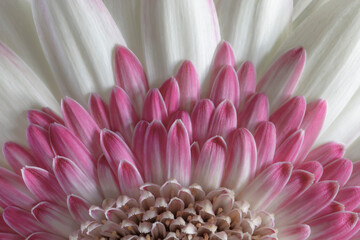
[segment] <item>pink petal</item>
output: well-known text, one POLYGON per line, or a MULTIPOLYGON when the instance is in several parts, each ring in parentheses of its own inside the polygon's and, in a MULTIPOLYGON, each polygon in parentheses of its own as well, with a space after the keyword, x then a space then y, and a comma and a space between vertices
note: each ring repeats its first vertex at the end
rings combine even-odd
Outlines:
POLYGON ((110 129, 110 118, 108 106, 106 104, 98 94, 94 93, 90 95, 89 102, 88 102, 90 113, 92 117, 95 121, 99 127, 101 129, 106 128, 110 129))
POLYGON ((266 95, 262 93, 258 93, 250 98, 245 104, 243 110, 239 113, 238 120, 238 125, 241 127, 247 128, 251 131, 253 131, 259 122, 266 121, 268 120, 268 108, 269 110, 268 101, 266 95))
POLYGON ((223 136, 225 138, 227 137, 229 133, 236 129, 237 125, 237 113, 235 108, 231 101, 227 100, 225 100, 219 104, 212 115, 209 126, 208 131, 208 137, 211 137, 217 135, 223 136))
POLYGON ((278 227, 279 226, 294 224, 305 222, 324 208, 332 202, 336 195, 339 189, 339 184, 334 181, 323 181, 314 184, 304 193, 295 199, 286 206, 275 212, 278 227))
MULTIPOLYGON (((45 170, 52 171, 52 159, 53 159, 55 155, 50 142, 49 136, 49 132, 41 127, 31 124, 27 129, 27 135, 26 133, 28 143, 32 153, 33 153, 37 160, 41 161, 41 162, 40 166, 44 166, 45 170)), ((27 164, 28 166, 32 164, 27 164)))
POLYGON ((146 182, 150 182, 158 184, 162 184, 165 180, 165 174, 163 170, 166 165, 166 156, 167 136, 167 132, 165 128, 161 122, 157 121, 153 121, 149 126, 146 131, 144 145, 143 144, 144 150, 144 169, 147 171, 144 171, 144 179, 146 182))
POLYGON ((311 234, 308 239, 312 240, 325 239, 337 239, 338 236, 349 231, 354 228, 354 227, 358 221, 358 215, 351 212, 347 212, 339 212, 324 216, 320 218, 308 222, 311 228, 311 234))
POLYGON ((289 162, 294 163, 298 155, 302 145, 304 137, 304 131, 302 130, 298 130, 284 140, 282 144, 278 147, 275 153, 274 160, 274 162, 289 162))
POLYGON ((359 162, 354 162, 353 165, 353 170, 351 175, 345 186, 356 186, 360 185, 360 162, 358 161, 359 162))
POLYGON ((103 197, 98 188, 97 183, 95 179, 90 178, 77 166, 70 160, 62 157, 54 157, 54 172, 57 179, 60 185, 66 194, 76 194, 86 199, 90 202, 94 204, 98 204, 102 201, 103 197))
POLYGON ((89 211, 90 205, 87 201, 82 198, 72 194, 68 196, 67 201, 68 211, 69 209, 70 214, 75 221, 80 224, 88 220, 91 220, 91 217, 89 215, 89 211))
POLYGON ((19 235, 12 233, 0 232, 0 239, 5 240, 24 240, 24 238, 19 235))
POLYGON ((3 213, 0 213, 0 233, 4 232, 7 233, 15 233, 5 222, 4 218, 3 217, 3 213))
POLYGON ((162 84, 159 90, 162 96, 165 103, 167 109, 168 115, 170 115, 175 112, 179 108, 180 102, 180 92, 178 84, 175 78, 170 78, 162 84))
MULTIPOLYGON (((256 171, 257 157, 255 140, 251 134, 247 129, 237 129, 229 135, 228 148, 226 156, 225 169, 224 176, 222 181, 222 185, 229 188, 234 190, 237 193, 241 191, 244 186, 252 179, 256 171)), ((218 171, 220 172, 220 168, 218 171)))
POLYGON ((73 220, 65 208, 56 205, 48 202, 41 202, 32 209, 32 213, 37 220, 41 223, 47 228, 49 232, 53 232, 60 235, 64 237, 69 237, 69 235, 79 227, 73 220))
POLYGON ((117 46, 115 53, 115 70, 116 84, 118 85, 127 92, 130 98, 138 110, 138 112, 142 112, 142 107, 145 96, 149 88, 147 78, 142 66, 135 54, 125 47, 121 46, 117 46))
POLYGON ((190 142, 192 142, 192 124, 191 119, 189 115, 186 111, 180 110, 174 113, 173 113, 169 119, 167 127, 169 129, 176 120, 181 120, 185 127, 188 133, 190 142))
POLYGON ((276 130, 274 124, 270 122, 260 122, 255 130, 254 139, 256 143, 257 151, 257 171, 260 171, 267 166, 272 163, 274 157, 276 146, 276 130))
POLYGON ((137 164, 137 162, 132 152, 122 138, 121 138, 116 134, 113 132, 109 130, 104 129, 101 133, 101 145, 104 155, 108 161, 111 168, 115 171, 117 171, 119 163, 123 160, 129 161, 132 164, 137 164))
POLYGON ((43 169, 36 167, 26 167, 22 169, 22 176, 25 183, 27 187, 39 200, 44 201, 50 201, 55 202, 61 204, 65 204, 66 196, 64 192, 57 181, 57 180, 53 174, 43 169))
POLYGON ((294 97, 285 103, 273 113, 270 117, 270 121, 274 123, 277 133, 277 145, 279 145, 292 133, 298 129, 303 119, 305 113, 306 103, 305 98, 301 96, 302 97, 294 97))
POLYGON ((191 115, 191 119, 193 128, 193 139, 194 141, 198 141, 200 145, 202 145, 208 135, 208 129, 210 122, 210 120, 215 108, 214 105, 211 100, 205 99, 203 99, 198 102, 194 108, 194 109, 191 115))
POLYGON ((335 142, 331 142, 324 144, 310 151, 305 160, 305 162, 308 161, 317 161, 321 163, 322 165, 326 165, 328 163, 340 158, 344 156, 345 149, 343 145, 335 142))
POLYGON ((353 187, 349 187, 341 188, 335 199, 335 201, 337 201, 341 203, 345 206, 345 210, 350 211, 354 210, 360 203, 360 186, 355 186, 353 187))
POLYGON ((37 162, 32 155, 30 150, 16 143, 12 142, 6 142, 3 147, 3 153, 7 162, 8 162, 11 167, 15 173, 20 174, 21 174, 21 168, 25 166, 33 166, 42 165, 42 163, 41 162, 37 162))
POLYGON ((22 236, 25 237, 35 232, 40 232, 45 231, 43 227, 29 212, 19 208, 11 206, 4 209, 3 216, 6 223, 9 226, 15 231, 22 236))
POLYGON ((65 124, 62 118, 63 117, 61 117, 56 113, 54 111, 47 107, 43 107, 42 109, 41 107, 41 111, 47 114, 52 117, 52 118, 56 120, 56 122, 62 125, 66 125, 65 124))
POLYGON ((191 161, 192 165, 191 168, 192 170, 195 169, 196 165, 197 165, 200 154, 200 148, 198 143, 197 142, 193 142, 191 145, 191 161))
POLYGON ((342 232, 340 235, 335 238, 335 240, 355 239, 359 240, 360 234, 359 229, 360 231, 360 221, 358 220, 356 224, 351 230, 346 232, 347 231, 342 232))
POLYGON ((234 105, 236 109, 237 109, 239 105, 240 93, 239 84, 236 73, 233 67, 229 65, 224 65, 226 66, 222 67, 215 79, 214 84, 211 91, 210 98, 214 103, 216 106, 224 100, 230 100, 234 105))
POLYGON ((318 182, 322 176, 323 174, 323 167, 319 162, 315 161, 309 161, 311 162, 306 162, 301 164, 298 168, 304 170, 313 174, 315 178, 315 182, 318 182))
POLYGON ((59 122, 51 116, 41 111, 35 110, 29 110, 27 113, 27 117, 29 124, 34 124, 39 126, 45 129, 49 129, 48 128, 51 123, 56 123, 54 122, 61 124, 61 122, 59 122))
POLYGON ((196 102, 199 100, 200 96, 200 84, 198 75, 194 66, 190 61, 184 61, 180 67, 176 75, 176 79, 178 82, 179 87, 180 91, 180 107, 181 107, 186 110, 186 111, 191 112, 196 102))
POLYGON ((184 125, 181 120, 176 120, 171 127, 168 133, 167 140, 166 156, 166 160, 167 178, 175 178, 181 185, 185 186, 189 185, 191 176, 191 157, 189 137, 186 129, 184 125))
POLYGON ((146 120, 146 121, 150 122, 154 120, 158 120, 163 121, 167 118, 168 114, 166 106, 164 101, 159 90, 157 89, 151 89, 148 93, 145 99, 143 111, 142 115, 142 119, 146 120))
POLYGON ((240 96, 239 100, 240 102, 240 107, 242 107, 243 103, 255 92, 256 88, 256 71, 254 66, 251 62, 247 61, 242 64, 239 68, 237 72, 238 82, 239 80, 240 96))
MULTIPOLYGON (((196 165, 195 171, 193 175, 193 181, 201 185, 205 191, 209 191, 210 189, 214 189, 219 188, 223 174, 224 167, 226 155, 226 150, 227 146, 223 138, 219 136, 216 136, 206 141, 204 145, 201 150, 197 166, 196 165)), ((181 169, 180 167, 176 169, 181 169)))
POLYGON ((146 129, 148 128, 149 124, 149 123, 143 120, 142 120, 140 121, 139 121, 135 128, 133 137, 132 142, 132 150, 136 157, 142 161, 143 161, 144 157, 144 149, 145 137, 146 129))
POLYGON ((290 50, 278 58, 265 74, 257 86, 258 92, 264 92, 269 98, 271 105, 271 109, 275 109, 286 101, 292 94, 297 84, 300 77, 305 64, 305 50, 302 48, 295 48, 290 50))
POLYGON ((313 215, 312 219, 316 219, 323 216, 337 212, 343 211, 345 210, 345 206, 341 203, 336 201, 334 201, 332 202, 324 208, 318 213, 314 216, 313 215))
POLYGON ((133 164, 125 160, 120 162, 118 170, 118 179, 121 192, 125 195, 136 198, 139 196, 139 187, 144 184, 143 180, 139 172, 133 164))
POLYGON ((288 163, 275 163, 268 167, 258 175, 255 178, 250 184, 248 184, 240 194, 241 198, 247 201, 251 204, 252 209, 259 210, 264 210, 276 197, 283 189, 289 180, 292 172, 292 164, 288 163))
POLYGON ((83 172, 84 172, 93 179, 96 179, 96 161, 82 142, 67 129, 63 126, 58 124, 51 124, 49 134, 52 147, 55 153, 60 156, 63 156, 72 160, 76 165, 80 167, 83 172))
POLYGON ((353 165, 351 161, 347 159, 342 158, 332 162, 328 164, 324 167, 324 172, 321 180, 336 180, 341 185, 339 186, 344 186, 350 177, 351 174, 353 169, 353 165))
POLYGON ((34 233, 29 236, 26 240, 50 240, 48 239, 55 240, 63 240, 65 239, 59 236, 44 232, 36 232, 38 233, 34 233))
POLYGON ((120 132, 124 137, 127 142, 130 143, 132 139, 134 128, 139 120, 137 115, 128 95, 122 88, 116 87, 111 92, 109 108, 110 108, 110 119, 112 130, 120 131, 120 132))
POLYGON ((305 131, 304 140, 301 149, 296 161, 298 163, 302 161, 306 156, 310 150, 313 145, 319 134, 325 118, 327 105, 325 100, 317 100, 308 104, 307 105, 305 115, 302 123, 299 127, 305 131))
POLYGON ((106 198, 117 198, 120 194, 117 178, 115 174, 114 173, 114 169, 111 168, 107 160, 104 156, 101 156, 98 161, 97 168, 97 174, 99 181, 100 186, 105 197, 106 198))
POLYGON ((286 226, 277 230, 279 230, 278 234, 278 238, 282 240, 303 240, 307 239, 310 235, 311 231, 311 229, 308 225, 304 224, 296 224, 298 225, 286 226))

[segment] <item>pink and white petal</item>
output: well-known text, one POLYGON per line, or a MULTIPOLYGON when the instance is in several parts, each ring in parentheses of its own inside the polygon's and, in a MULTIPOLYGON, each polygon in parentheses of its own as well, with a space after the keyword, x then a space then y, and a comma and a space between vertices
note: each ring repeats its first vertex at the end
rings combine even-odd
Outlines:
POLYGON ((144 184, 143 180, 139 172, 133 164, 125 160, 124 160, 120 162, 118 169, 118 178, 120 189, 122 194, 135 198, 139 197, 140 192, 139 191, 139 187, 144 184))
POLYGON ((52 117, 52 118, 56 120, 56 122, 62 125, 65 125, 64 120, 55 112, 50 108, 48 107, 43 107, 42 106, 41 111, 47 114, 52 117))
POLYGON ((62 99, 61 107, 64 118, 66 125, 84 144, 87 148, 94 156, 96 159, 101 154, 100 141, 100 129, 94 120, 88 112, 78 103, 69 97, 66 97, 62 99))
POLYGON ((290 162, 294 164, 297 164, 296 160, 298 155, 300 152, 303 143, 304 137, 304 131, 300 129, 291 134, 290 136, 286 138, 283 142, 276 150, 273 162, 290 162))
POLYGON ((133 103, 136 107, 138 113, 142 113, 142 107, 146 94, 149 89, 147 80, 146 75, 139 60, 130 50, 125 47, 121 46, 117 46, 115 53, 115 72, 116 84, 126 91, 133 103))
POLYGON ((353 165, 353 170, 351 175, 345 186, 359 186, 360 184, 360 162, 358 161, 359 162, 354 162, 353 165))
POLYGON ((336 195, 339 189, 339 184, 334 181, 322 181, 312 185, 308 190, 290 202, 284 207, 279 210, 275 211, 277 218, 277 225, 280 226, 301 223, 305 222, 315 215, 332 202, 336 195))
POLYGON ((358 221, 359 217, 356 213, 349 212, 343 211, 345 212, 340 212, 334 213, 318 218, 307 223, 311 228, 311 234, 308 240, 323 239, 336 239, 344 233, 351 231, 355 226, 358 221))
POLYGON ((239 98, 240 104, 240 108, 241 108, 244 102, 252 95, 253 95, 256 89, 256 71, 254 66, 251 62, 247 61, 246 60, 239 68, 237 72, 240 90, 240 100, 239 98))
POLYGON ((216 108, 212 115, 208 129, 208 138, 215 136, 215 135, 219 135, 225 138, 237 127, 237 114, 236 109, 231 101, 227 100, 225 100, 219 104, 216 108))
POLYGON ((219 136, 215 136, 206 141, 204 145, 201 150, 198 161, 197 165, 193 174, 193 182, 200 184, 205 191, 210 191, 208 190, 219 188, 221 184, 225 162, 226 156, 226 147, 227 149, 226 143, 223 138, 219 136))
POLYGON ((332 162, 328 164, 324 167, 324 171, 321 180, 335 180, 341 185, 339 186, 344 186, 350 177, 353 170, 353 165, 351 161, 347 159, 342 158, 332 162))
POLYGON ((47 202, 41 202, 32 208, 31 212, 33 216, 48 229, 49 232, 53 232, 61 236, 65 237, 69 237, 69 235, 79 227, 77 223, 73 221, 72 217, 69 214, 66 208, 61 207, 55 204, 47 202))
POLYGON ((117 198, 120 194, 118 182, 115 173, 114 169, 112 169, 107 160, 104 156, 101 156, 98 161, 97 166, 97 174, 102 192, 104 194, 105 198, 117 198))
POLYGON ((37 232, 35 233, 34 233, 30 235, 25 239, 28 240, 50 240, 48 239, 55 240, 62 240, 67 239, 47 232, 37 232))
POLYGON ((61 90, 62 95, 73 97, 85 105, 88 93, 97 92, 103 95, 114 83, 114 76, 112 66, 112 58, 113 50, 116 44, 120 44, 125 45, 125 41, 108 11, 101 0, 97 0, 89 1, 85 0, 77 1, 76 2, 68 0, 57 2, 41 1, 32 1, 32 9, 36 26, 41 43, 53 74, 61 90))
POLYGON ((180 103, 180 92, 178 83, 175 78, 171 77, 166 81, 162 84, 159 90, 162 96, 166 106, 168 114, 169 115, 173 114, 174 112, 178 110, 180 103))
POLYGON ((250 98, 248 100, 245 104, 242 111, 239 113, 238 120, 238 124, 240 127, 244 127, 252 131, 256 128, 257 124, 263 121, 267 121, 268 119, 269 106, 268 101, 266 95, 262 93, 259 93, 254 95, 250 98))
POLYGON ((189 60, 193 63, 199 74, 200 81, 202 84, 207 76, 213 55, 217 46, 220 41, 220 33, 215 8, 213 2, 205 0, 195 1, 190 0, 170 2, 157 0, 156 2, 141 2, 141 32, 142 44, 144 51, 146 72, 151 80, 150 85, 157 86, 166 78, 174 73, 180 61, 185 59, 189 60), (175 28, 172 26, 181 26, 181 28, 175 28))
MULTIPOLYGON (((222 185, 229 188, 234 190, 238 194, 254 176, 256 171, 257 159, 256 144, 254 139, 250 132, 244 128, 242 129, 237 129, 230 134, 228 141, 228 147, 227 151, 223 177, 222 181, 222 185)), ((221 174, 222 169, 217 169, 221 174)), ((206 174, 201 176, 207 176, 206 174)))
POLYGON ((352 187, 345 187, 340 189, 335 199, 335 201, 337 201, 344 205, 345 206, 345 210, 350 211, 354 210, 360 203, 360 186, 354 186, 352 187))
POLYGON ((278 195, 283 189, 289 180, 293 168, 291 163, 276 163, 271 165, 265 169, 258 175, 253 179, 251 183, 246 186, 240 193, 241 198, 251 203, 252 209, 259 210, 264 210, 278 195))
POLYGON ((60 185, 66 194, 75 194, 80 196, 87 200, 93 204, 98 204, 102 202, 103 197, 98 187, 96 180, 91 178, 82 171, 79 167, 75 165, 75 163, 68 159, 61 157, 55 157, 53 165, 55 175, 60 185))
POLYGON ((176 79, 178 82, 180 93, 180 107, 181 107, 186 110, 186 111, 191 112, 196 102, 199 101, 200 95, 200 86, 199 77, 197 72, 194 66, 191 62, 186 60, 182 64, 179 69, 176 75, 176 79))
POLYGON ((305 162, 310 161, 317 161, 324 165, 335 160, 343 157, 345 151, 345 147, 341 144, 334 142, 331 142, 324 144, 310 151, 308 155, 306 156, 305 161, 305 162))
POLYGON ((37 165, 43 166, 41 162, 37 162, 31 153, 30 149, 24 147, 14 142, 6 142, 3 146, 3 153, 7 162, 8 162, 14 172, 20 175, 22 167, 27 166, 39 166, 37 165))
POLYGON ((278 229, 278 235, 279 239, 286 240, 303 240, 307 239, 310 235, 311 233, 311 229, 309 225, 303 224, 299 224, 290 226, 283 227, 278 229))
POLYGON ((197 142, 193 142, 191 145, 191 169, 194 170, 198 162, 200 154, 200 147, 198 143, 197 142))
POLYGON ((273 122, 276 128, 277 138, 277 144, 278 146, 291 134, 298 129, 303 119, 305 112, 306 106, 306 102, 304 97, 300 97, 296 96, 291 99, 285 103, 273 113, 270 117, 270 121, 273 122))
POLYGON ((159 90, 157 89, 151 89, 148 93, 145 99, 144 106, 142 114, 142 119, 143 119, 149 122, 156 120, 164 121, 168 116, 167 108, 164 100, 159 90))
POLYGON ((98 125, 100 129, 106 128, 110 129, 110 119, 109 110, 107 105, 99 95, 93 92, 90 96, 88 106, 89 104, 89 107, 90 113, 92 117, 98 125))
POLYGON ((315 178, 315 182, 318 182, 322 176, 324 171, 323 166, 319 162, 315 161, 308 161, 310 162, 305 162, 298 166, 298 169, 304 170, 308 172, 313 174, 315 178))
POLYGON ((24 237, 20 236, 20 235, 13 233, 0 232, 0 239, 5 240, 24 240, 24 237))
POLYGON ((168 179, 175 178, 181 185, 186 186, 190 185, 191 175, 191 156, 189 136, 185 126, 181 120, 176 120, 172 125, 169 130, 167 137, 166 156, 166 175, 168 179), (179 169, 183 169, 180 172, 179 169))
POLYGON ((25 237, 35 232, 40 232, 44 231, 45 228, 35 219, 31 213, 20 208, 11 206, 4 209, 3 216, 4 219, 7 225, 9 226, 16 232, 22 236, 25 237))
POLYGON ((146 131, 149 125, 149 123, 143 120, 139 121, 134 130, 134 133, 132 141, 132 150, 133 152, 139 160, 141 164, 143 164, 144 156, 145 158, 144 151, 145 137, 146 131))
POLYGON ((205 141, 208 135, 208 130, 211 118, 215 109, 214 105, 211 100, 207 99, 203 99, 198 102, 195 106, 192 112, 191 117, 192 124, 193 128, 193 139, 194 141, 198 141, 201 146, 205 141))
POLYGON ((257 86, 257 91, 263 92, 268 96, 270 104, 270 109, 273 111, 283 104, 286 101, 290 98, 293 93, 304 68, 306 56, 304 48, 295 48, 288 51, 278 58, 267 71, 257 86))
POLYGON ((193 129, 192 126, 192 122, 190 116, 187 112, 182 110, 178 110, 178 111, 171 115, 167 123, 167 129, 169 130, 173 123, 177 120, 181 120, 185 127, 188 133, 190 142, 192 142, 192 133, 193 129))
POLYGON ((80 197, 73 194, 72 194, 67 197, 67 202, 68 210, 73 219, 79 224, 81 224, 86 221, 89 220, 91 220, 91 217, 89 215, 89 209, 91 205, 84 199, 80 197))
POLYGON ((276 129, 273 123, 264 121, 258 124, 257 128, 255 130, 254 139, 256 143, 257 155, 257 165, 256 167, 258 172, 273 162, 276 146, 276 129))
POLYGON ((29 190, 41 201, 49 201, 57 203, 65 206, 66 195, 57 181, 56 177, 51 173, 43 169, 36 167, 26 167, 22 169, 22 175, 24 182, 29 190))
POLYGON ((34 124, 39 126, 47 130, 48 130, 49 127, 51 123, 57 123, 62 124, 62 122, 57 121, 57 120, 48 114, 42 111, 38 110, 29 110, 27 113, 27 117, 29 124, 34 124))

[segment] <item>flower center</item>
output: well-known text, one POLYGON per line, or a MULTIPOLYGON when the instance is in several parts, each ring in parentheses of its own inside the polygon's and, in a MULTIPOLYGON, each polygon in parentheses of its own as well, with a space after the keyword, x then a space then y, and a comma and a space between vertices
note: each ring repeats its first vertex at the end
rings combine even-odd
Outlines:
POLYGON ((187 187, 183 187, 175 180, 169 180, 161 186, 154 184, 146 184, 140 187, 139 192, 132 197, 122 195, 116 199, 107 199, 103 201, 102 206, 93 206, 88 210, 92 220, 83 223, 80 230, 72 234, 71 239, 95 239, 99 240, 132 239, 165 239, 169 240, 182 239, 190 240, 195 239, 213 240, 236 239, 259 239, 265 236, 276 237, 276 231, 274 227, 274 216, 265 212, 255 212, 251 210, 249 203, 235 199, 234 192, 226 188, 220 188, 207 193, 197 183, 187 187))

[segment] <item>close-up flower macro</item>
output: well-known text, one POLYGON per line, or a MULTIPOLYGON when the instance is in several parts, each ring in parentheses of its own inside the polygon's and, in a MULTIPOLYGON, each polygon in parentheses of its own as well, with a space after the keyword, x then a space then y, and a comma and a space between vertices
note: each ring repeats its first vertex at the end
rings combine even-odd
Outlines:
POLYGON ((247 240, 360 240, 360 0, 47 0, 0 0, 0 143, 3 153, 0 160, 0 240, 247 240))

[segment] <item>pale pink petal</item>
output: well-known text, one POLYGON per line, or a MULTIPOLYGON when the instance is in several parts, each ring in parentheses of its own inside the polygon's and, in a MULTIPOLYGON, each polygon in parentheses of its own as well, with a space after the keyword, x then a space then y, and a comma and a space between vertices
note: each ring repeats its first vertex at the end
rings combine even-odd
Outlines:
POLYGON ((193 142, 195 143, 192 143, 191 148, 191 161, 192 165, 191 168, 192 170, 195 169, 196 165, 197 165, 200 154, 200 147, 198 143, 197 142, 193 142))
POLYGON ((209 138, 215 136, 215 135, 219 135, 225 138, 237 127, 237 113, 235 108, 232 102, 228 100, 225 100, 219 104, 216 108, 212 115, 209 126, 208 131, 208 136, 209 138))
POLYGON ((321 163, 322 165, 326 165, 326 164, 342 157, 343 157, 345 150, 344 146, 338 143, 334 142, 331 142, 324 144, 310 151, 308 155, 306 157, 305 162, 308 161, 317 161, 321 163))
POLYGON ((351 174, 353 169, 353 165, 351 161, 347 159, 342 158, 332 162, 328 164, 324 167, 324 171, 321 180, 335 180, 341 185, 339 186, 344 186, 350 177, 351 174))
POLYGON ((206 139, 208 135, 208 129, 210 122, 210 120, 215 108, 214 105, 211 100, 207 99, 203 99, 198 102, 194 108, 193 113, 192 111, 191 117, 193 129, 193 139, 194 141, 198 141, 200 145, 202 145, 206 139))
POLYGON ((311 234, 308 240, 329 239, 338 239, 339 236, 352 230, 358 221, 358 215, 351 212, 347 212, 339 212, 327 215, 308 222, 311 228, 311 234))
POLYGON ((61 124, 63 123, 58 121, 48 114, 44 112, 37 110, 29 110, 27 113, 27 117, 29 124, 34 124, 46 129, 48 129, 49 125, 56 122, 57 123, 61 124))
POLYGON ((360 161, 356 162, 354 162, 353 165, 353 170, 351 175, 345 186, 356 186, 360 185, 360 161))
POLYGON ((310 235, 311 231, 311 229, 308 225, 304 224, 299 224, 297 225, 287 226, 279 229, 278 235, 277 235, 279 239, 284 240, 303 240, 307 239, 310 235))
POLYGON ((168 115, 170 115, 175 112, 179 108, 180 102, 180 92, 179 87, 177 82, 175 78, 170 78, 162 84, 159 90, 162 96, 165 103, 167 109, 168 115))
POLYGON ((221 181, 222 179, 226 156, 226 150, 227 146, 223 138, 219 136, 216 136, 206 141, 204 145, 201 150, 198 161, 197 165, 193 174, 193 182, 200 184, 205 191, 208 191, 220 187, 221 181))
POLYGON ((167 129, 169 130, 173 123, 177 120, 181 120, 185 127, 188 133, 190 142, 192 142, 192 131, 193 133, 192 122, 190 116, 187 112, 182 110, 178 110, 178 111, 171 115, 168 121, 167 126, 168 126, 167 129))
POLYGON ((253 179, 251 183, 246 186, 240 193, 241 198, 251 203, 251 208, 257 210, 264 210, 271 202, 283 189, 289 180, 293 168, 291 163, 275 163, 268 167, 253 179))
POLYGON ((130 197, 135 197, 133 198, 139 197, 139 187, 144 184, 143 180, 139 172, 133 164, 125 160, 124 160, 120 162, 118 169, 118 179, 121 192, 121 193, 130 197))
POLYGON ((315 178, 315 182, 318 182, 322 176, 323 174, 323 165, 316 161, 311 161, 303 163, 297 167, 300 169, 304 170, 313 174, 315 178))
POLYGON ((239 114, 238 119, 238 123, 239 127, 244 127, 252 131, 254 130, 258 123, 269 120, 268 119, 268 114, 269 108, 268 101, 266 95, 262 93, 258 93, 258 94, 253 95, 245 104, 242 111, 239 114))
POLYGON ((269 98, 270 105, 272 110, 276 109, 278 107, 286 101, 292 94, 297 84, 303 70, 305 63, 306 54, 304 48, 295 48, 290 50, 281 56, 274 63, 265 74, 257 86, 257 90, 260 92, 264 92, 269 98))
POLYGON ((119 187, 116 175, 115 174, 114 169, 111 168, 107 160, 104 156, 101 156, 98 161, 97 166, 97 174, 99 181, 100 186, 105 197, 106 198, 115 198, 119 196, 120 194, 119 187))
POLYGON ((142 119, 146 120, 146 121, 150 122, 154 120, 158 120, 162 121, 166 119, 168 116, 167 108, 159 90, 157 89, 151 89, 148 93, 145 99, 143 111, 142 115, 142 119))
POLYGON ((323 181, 314 184, 304 193, 292 201, 287 205, 274 213, 276 216, 278 226, 282 226, 291 224, 295 224, 305 222, 315 215, 332 202, 336 195, 339 189, 339 184, 334 181, 323 181))
POLYGON ((56 157, 54 160, 54 172, 57 179, 60 185, 66 194, 76 194, 86 199, 90 202, 94 204, 98 204, 102 201, 103 197, 101 193, 98 188, 96 180, 91 178, 87 175, 77 166, 70 160, 62 157, 56 157))
POLYGON ((119 87, 115 87, 111 93, 109 106, 110 110, 110 119, 111 125, 113 130, 119 131, 124 137, 127 142, 130 143, 132 139, 133 131, 139 119, 129 97, 125 91, 119 87))
POLYGON ((250 132, 246 129, 237 129, 230 134, 228 142, 228 147, 226 155, 226 159, 224 173, 222 184, 224 186, 232 189, 236 192, 240 192, 252 178, 256 171, 257 159, 256 144, 254 139, 250 132))
POLYGON ((305 112, 306 106, 306 102, 304 97, 294 97, 285 103, 273 113, 270 117, 270 121, 273 122, 276 128, 277 136, 277 144, 278 146, 291 134, 298 129, 303 119, 305 112))
POLYGON ((95 93, 94 93, 90 95, 89 102, 88 102, 90 113, 92 117, 98 125, 100 129, 106 128, 110 129, 110 119, 109 110, 107 105, 99 95, 95 93))
POLYGON ((51 173, 43 169, 36 167, 26 167, 22 169, 22 176, 25 183, 27 187, 39 200, 44 201, 50 201, 55 202, 59 204, 65 204, 66 196, 64 192, 57 181, 56 177, 51 173))
POLYGON ((67 204, 69 212, 72 217, 75 221, 80 224, 88 220, 91 220, 91 217, 89 215, 89 211, 90 205, 87 201, 82 198, 72 194, 67 197, 67 204))
POLYGON ((143 165, 145 170, 144 173, 144 179, 146 182, 150 182, 158 184, 162 184, 165 180, 166 174, 164 170, 166 165, 166 156, 167 136, 167 132, 165 128, 161 122, 157 121, 153 121, 149 126, 146 131, 144 143, 143 147, 144 149, 144 160, 143 165))
POLYGON ((256 143, 257 151, 257 171, 260 171, 265 167, 272 163, 274 157, 276 146, 276 129, 273 123, 269 122, 260 122, 255 130, 254 139, 256 143))
POLYGON ((115 53, 115 72, 116 84, 126 91, 133 103, 136 107, 138 113, 141 113, 145 96, 149 88, 147 78, 142 66, 140 62, 136 56, 127 48, 122 46, 117 46, 115 53))
POLYGON ((17 234, 4 232, 0 232, 0 239, 5 240, 23 240, 25 239, 21 236, 17 234))
POLYGON ((181 184, 185 186, 190 185, 191 171, 191 155, 189 137, 185 126, 181 120, 176 120, 171 127, 168 133, 167 139, 166 158, 166 164, 167 178, 175 178, 181 184), (181 171, 178 170, 181 169, 181 171))
POLYGON ((44 232, 39 232, 31 234, 28 238, 25 239, 28 240, 50 240, 48 239, 55 240, 64 240, 64 238, 50 233, 44 232))
POLYGON ((341 203, 345 206, 345 210, 350 211, 351 211, 357 207, 360 203, 360 186, 355 186, 353 187, 349 187, 341 188, 338 193, 335 199, 335 201, 337 201, 341 203))
POLYGON ((53 232, 60 235, 64 237, 69 237, 69 235, 79 227, 73 220, 69 214, 66 208, 61 207, 55 204, 47 202, 41 202, 35 206, 31 211, 34 217, 47 228, 49 232, 53 232))
POLYGON ((16 232, 22 236, 25 237, 35 232, 42 232, 44 231, 44 227, 32 216, 30 212, 24 210, 16 207, 10 207, 4 208, 3 217, 7 225, 9 226, 16 232))
POLYGON ((254 66, 251 62, 247 61, 246 60, 239 68, 237 72, 238 82, 239 80, 240 96, 240 100, 239 98, 240 103, 240 107, 242 107, 243 103, 255 92, 256 88, 256 71, 254 66))
POLYGON ((6 142, 3 146, 3 153, 4 155, 6 160, 9 164, 15 173, 20 174, 21 174, 21 168, 25 166, 35 166, 39 165, 43 166, 41 162, 37 162, 32 155, 30 150, 16 143, 12 142, 6 142))
POLYGON ((176 75, 176 79, 178 82, 180 93, 180 107, 181 107, 186 110, 186 111, 191 112, 196 102, 199 100, 200 96, 200 84, 198 75, 194 66, 190 61, 184 61, 180 67, 176 75))
POLYGON ((288 162, 295 163, 295 161, 298 155, 302 145, 304 137, 304 131, 302 130, 297 130, 284 140, 283 142, 276 150, 274 158, 274 162, 288 162))
POLYGON ((134 133, 132 141, 132 148, 133 152, 140 161, 142 162, 144 158, 144 145, 146 130, 149 125, 149 123, 143 120, 142 120, 140 121, 139 121, 134 130, 134 133))
POLYGON ((234 105, 236 109, 238 108, 239 104, 240 94, 239 83, 237 77, 237 75, 233 67, 234 66, 226 65, 225 66, 221 68, 215 79, 214 83, 212 87, 211 93, 209 98, 213 101, 216 106, 224 100, 230 100, 234 105))

